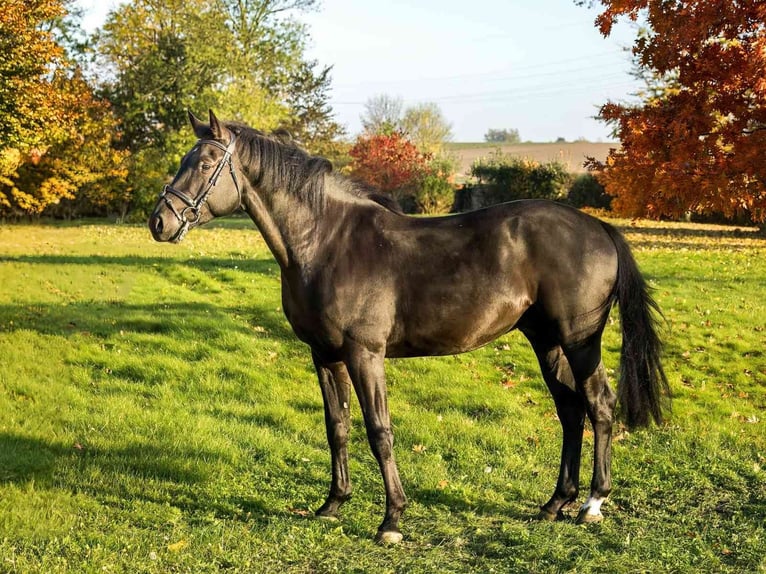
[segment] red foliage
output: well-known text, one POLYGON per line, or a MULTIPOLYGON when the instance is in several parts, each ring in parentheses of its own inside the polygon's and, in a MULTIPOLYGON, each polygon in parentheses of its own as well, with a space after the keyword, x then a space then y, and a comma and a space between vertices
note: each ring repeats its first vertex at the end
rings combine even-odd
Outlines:
POLYGON ((351 170, 352 176, 367 184, 384 192, 395 194, 400 191, 415 187, 428 172, 429 154, 424 154, 400 132, 395 131, 387 134, 360 135, 349 153, 352 157, 351 170))
POLYGON ((613 208, 632 216, 678 216, 687 211, 701 213, 746 214, 755 221, 766 221, 766 180, 763 169, 766 161, 766 3, 756 0, 675 0, 600 0, 604 10, 595 21, 604 35, 610 35, 614 23, 619 17, 646 18, 651 32, 635 41, 633 53, 642 69, 670 80, 638 106, 609 103, 601 108, 600 117, 613 125, 622 145, 621 149, 612 151, 604 164, 592 161, 590 166, 602 172, 600 178, 610 195, 616 196, 613 208))

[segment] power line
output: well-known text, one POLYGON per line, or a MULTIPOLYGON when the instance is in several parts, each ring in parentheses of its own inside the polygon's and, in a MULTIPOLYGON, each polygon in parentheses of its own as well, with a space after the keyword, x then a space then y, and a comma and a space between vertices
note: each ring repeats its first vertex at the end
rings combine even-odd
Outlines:
MULTIPOLYGON (((635 82, 626 82, 624 74, 619 73, 597 77, 580 79, 576 85, 567 87, 544 85, 530 86, 452 95, 418 98, 408 98, 408 101, 428 101, 438 103, 478 103, 488 101, 508 99, 514 100, 523 97, 542 97, 570 93, 581 93, 585 91, 593 91, 600 88, 606 89, 620 87, 630 88, 635 86, 635 82), (613 82, 619 79, 624 80, 620 82, 613 82)), ((336 106, 345 105, 364 105, 367 101, 332 101, 332 105, 336 106)))
POLYGON ((391 80, 350 82, 335 84, 336 87, 351 87, 363 85, 388 84, 400 84, 414 82, 435 82, 449 80, 454 80, 489 77, 491 81, 516 80, 565 74, 579 73, 589 70, 603 68, 603 64, 594 64, 578 67, 568 67, 564 70, 558 70, 522 75, 515 75, 516 72, 528 70, 537 70, 586 60, 590 62, 595 59, 613 58, 614 54, 609 52, 603 52, 598 54, 573 58, 538 64, 532 64, 515 67, 511 70, 461 74, 456 75, 427 77, 405 80, 391 80))

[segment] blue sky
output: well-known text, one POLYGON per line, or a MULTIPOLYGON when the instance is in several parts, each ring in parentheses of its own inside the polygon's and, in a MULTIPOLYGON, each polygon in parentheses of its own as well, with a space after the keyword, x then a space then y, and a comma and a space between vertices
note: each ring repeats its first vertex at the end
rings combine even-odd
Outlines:
MULTIPOLYGON (((598 11, 575 5, 573 0, 394 0, 377 1, 323 0, 318 10, 298 16, 309 28, 308 56, 333 67, 331 101, 338 120, 353 137, 360 129, 359 117, 368 98, 380 94, 403 98, 405 106, 423 102, 436 102, 452 126, 453 141, 481 141, 487 129, 517 128, 525 141, 550 141, 560 137, 571 140, 582 137, 594 141, 609 141, 608 127, 592 118, 605 100, 627 100, 639 85, 630 75, 631 62, 626 50, 632 43, 637 30, 628 23, 618 25, 609 39, 604 39, 593 24, 598 11)), ((85 27, 97 27, 117 0, 78 0, 86 12, 85 27)))

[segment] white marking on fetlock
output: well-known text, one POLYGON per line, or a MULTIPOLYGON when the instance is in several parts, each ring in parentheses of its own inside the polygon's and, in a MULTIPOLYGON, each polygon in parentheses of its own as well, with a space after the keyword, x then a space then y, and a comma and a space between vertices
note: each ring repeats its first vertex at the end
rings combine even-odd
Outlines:
POLYGON ((601 512, 600 510, 602 503, 607 499, 595 497, 591 495, 581 507, 580 509, 580 513, 586 512, 585 513, 590 516, 601 516, 601 512))

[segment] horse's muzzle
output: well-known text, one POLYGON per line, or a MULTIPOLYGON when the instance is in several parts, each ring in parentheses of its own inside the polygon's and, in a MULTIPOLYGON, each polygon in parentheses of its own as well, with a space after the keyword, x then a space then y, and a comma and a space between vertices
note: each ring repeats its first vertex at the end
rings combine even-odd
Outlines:
POLYGON ((164 242, 169 241, 170 238, 167 232, 165 221, 161 215, 156 213, 153 213, 150 218, 148 224, 150 230, 155 241, 164 242))

